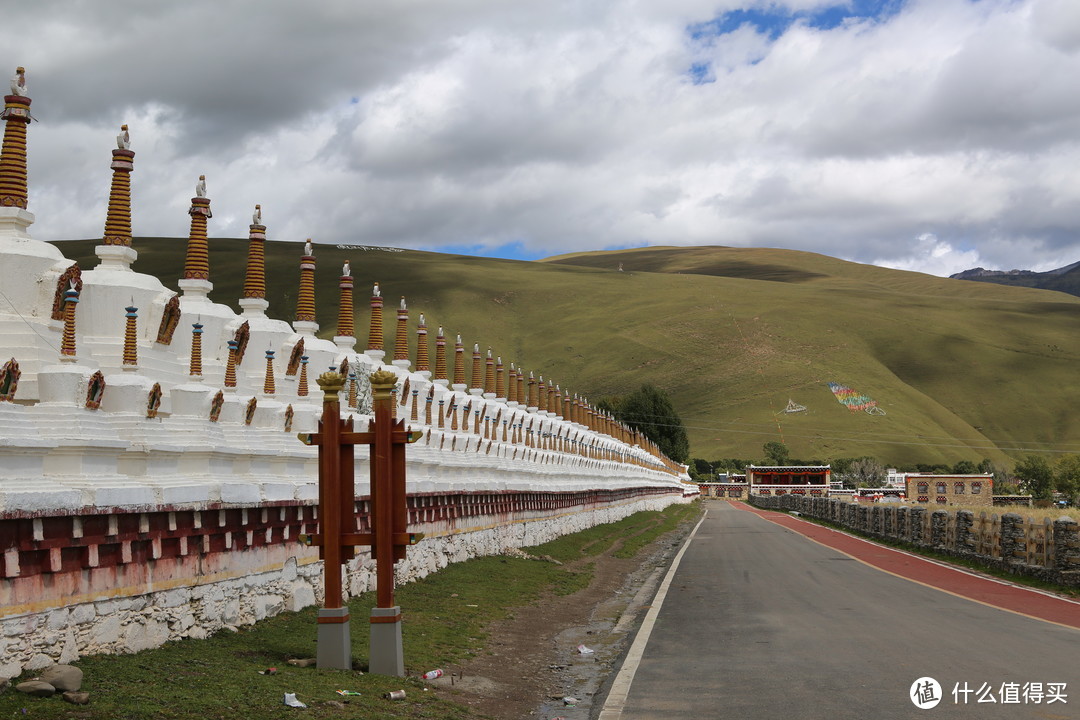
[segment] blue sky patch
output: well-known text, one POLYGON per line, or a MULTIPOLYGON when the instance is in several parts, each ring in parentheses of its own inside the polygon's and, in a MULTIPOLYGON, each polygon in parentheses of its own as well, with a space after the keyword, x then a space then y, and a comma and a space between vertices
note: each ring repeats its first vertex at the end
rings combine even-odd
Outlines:
MULTIPOLYGON (((692 24, 686 28, 692 42, 708 46, 724 35, 731 33, 745 26, 750 26, 757 32, 766 36, 770 42, 775 41, 794 24, 798 22, 819 30, 832 30, 850 20, 886 20, 900 12, 907 0, 849 0, 826 5, 814 10, 793 11, 775 3, 763 3, 726 12, 709 21, 692 24)), ((709 63, 697 62, 690 66, 687 74, 694 85, 715 82, 715 75, 709 63)))
POLYGON ((852 19, 863 19, 882 20, 897 14, 905 4, 906 0, 849 0, 845 2, 838 2, 810 11, 795 11, 773 4, 738 9, 726 12, 712 20, 690 25, 687 30, 691 39, 700 42, 709 42, 714 38, 730 33, 746 25, 752 26, 756 31, 765 35, 771 40, 776 40, 795 22, 804 22, 811 27, 824 30, 833 29, 852 19))
POLYGON ((497 246, 489 246, 478 244, 460 244, 440 246, 435 252, 493 258, 517 260, 535 260, 550 256, 551 252, 543 250, 527 250, 521 241, 516 241, 497 246))

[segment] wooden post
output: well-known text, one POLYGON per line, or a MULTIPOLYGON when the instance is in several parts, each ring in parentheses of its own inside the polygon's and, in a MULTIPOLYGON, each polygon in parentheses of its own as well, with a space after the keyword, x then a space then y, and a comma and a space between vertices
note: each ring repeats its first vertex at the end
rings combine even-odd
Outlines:
POLYGON ((301 536, 301 542, 319 547, 324 564, 325 584, 324 608, 319 613, 318 668, 350 669, 351 664, 348 608, 343 606, 341 563, 354 557, 356 545, 369 545, 377 565, 376 607, 371 612, 369 672, 404 677, 400 608, 394 605, 394 563, 405 557, 407 546, 418 542, 424 535, 407 531, 407 502, 405 472, 405 445, 422 438, 422 432, 406 432, 403 421, 394 421, 391 394, 397 379, 393 372, 379 371, 370 376, 374 399, 374 418, 369 432, 354 432, 352 420, 341 421, 339 395, 344 386, 344 375, 332 372, 321 375, 317 380, 324 393, 324 411, 319 433, 298 435, 305 444, 319 446, 320 485, 319 490, 320 533, 301 536), (358 533, 356 528, 354 474, 354 447, 357 443, 371 445, 370 479, 372 514, 372 533, 358 533))
POLYGON ((319 521, 321 538, 320 555, 324 563, 324 607, 318 613, 317 652, 317 668, 352 669, 350 619, 347 607, 343 607, 342 588, 342 511, 353 508, 352 483, 344 480, 352 478, 351 445, 346 459, 345 446, 341 445, 340 392, 344 386, 344 377, 335 372, 321 374, 317 381, 324 394, 323 415, 320 423, 321 437, 319 456, 319 521), (342 461, 348 459, 348 464, 345 468, 342 461))
POLYGON ((395 538, 405 534, 407 517, 405 486, 404 440, 394 443, 394 431, 404 431, 404 421, 394 421, 391 393, 398 379, 391 371, 378 371, 370 377, 373 394, 374 418, 370 470, 373 522, 373 555, 376 561, 376 606, 371 610, 369 646, 369 673, 404 677, 400 608, 394 604, 394 566, 397 559, 404 557, 405 546, 395 543, 395 538))

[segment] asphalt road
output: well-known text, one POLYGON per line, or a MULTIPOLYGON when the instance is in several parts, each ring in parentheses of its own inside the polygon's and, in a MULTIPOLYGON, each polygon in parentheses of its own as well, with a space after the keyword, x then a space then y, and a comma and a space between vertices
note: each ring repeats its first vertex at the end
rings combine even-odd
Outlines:
POLYGON ((898 718, 1080 718, 1080 631, 985 605, 883 572, 751 513, 714 500, 707 503, 708 514, 679 562, 632 680, 621 713, 606 711, 604 717, 620 716, 622 720, 672 720, 684 718, 883 720, 898 718), (919 709, 909 696, 913 682, 928 675, 940 684, 942 700, 934 709, 919 709), (1065 683, 1066 702, 1048 702, 1049 683, 1065 683), (1044 698, 1036 704, 1038 685, 1042 683, 1044 698), (1015 687, 1017 703, 1006 703, 1015 687), (1020 695, 1026 683, 1030 696, 1020 695))

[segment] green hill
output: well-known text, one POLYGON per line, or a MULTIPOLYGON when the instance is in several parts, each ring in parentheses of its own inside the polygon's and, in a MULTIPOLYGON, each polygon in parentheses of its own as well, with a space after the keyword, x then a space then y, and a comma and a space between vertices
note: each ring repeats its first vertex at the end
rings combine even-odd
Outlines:
MULTIPOLYGON (((816 254, 783 250, 722 248, 657 248, 565 255, 534 263, 419 252, 316 245, 318 314, 323 336, 332 337, 337 315, 337 275, 347 259, 357 280, 356 321, 361 348, 366 340, 368 286, 379 280, 388 309, 385 315, 387 347, 393 344, 394 306, 405 295, 413 318, 425 311, 432 336, 440 323, 450 338, 459 332, 468 348, 473 342, 593 400, 631 390, 648 381, 670 392, 689 430, 693 456, 761 458, 763 442, 782 439, 797 458, 824 460, 869 453, 886 463, 935 463, 988 457, 999 461, 1035 450, 1080 452, 1080 420, 1075 379, 1080 350, 1080 298, 1046 291, 958 281, 852 263, 816 254), (834 398, 829 382, 840 383, 875 400, 885 416, 850 411, 834 398), (806 413, 784 414, 789 399, 807 408, 806 413)), ((266 247, 269 314, 290 320, 294 312, 300 244, 269 242, 266 247)), ((241 292, 247 240, 211 240, 212 299, 236 307, 241 292)), ((136 270, 156 275, 172 288, 181 273, 186 240, 136 238, 136 270)), ((94 267, 93 240, 58 243, 62 251, 86 268, 94 267)))

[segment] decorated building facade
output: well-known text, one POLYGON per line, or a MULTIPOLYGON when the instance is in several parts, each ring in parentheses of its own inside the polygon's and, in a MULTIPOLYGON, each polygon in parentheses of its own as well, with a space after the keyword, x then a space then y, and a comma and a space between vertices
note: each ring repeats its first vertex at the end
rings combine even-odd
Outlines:
POLYGON ((772 495, 794 494, 812 496, 828 496, 831 480, 831 466, 759 466, 751 465, 746 468, 746 480, 749 494, 772 495))
POLYGON ((993 474, 976 474, 944 475, 910 473, 905 476, 906 498, 911 502, 945 505, 993 505, 993 474))

